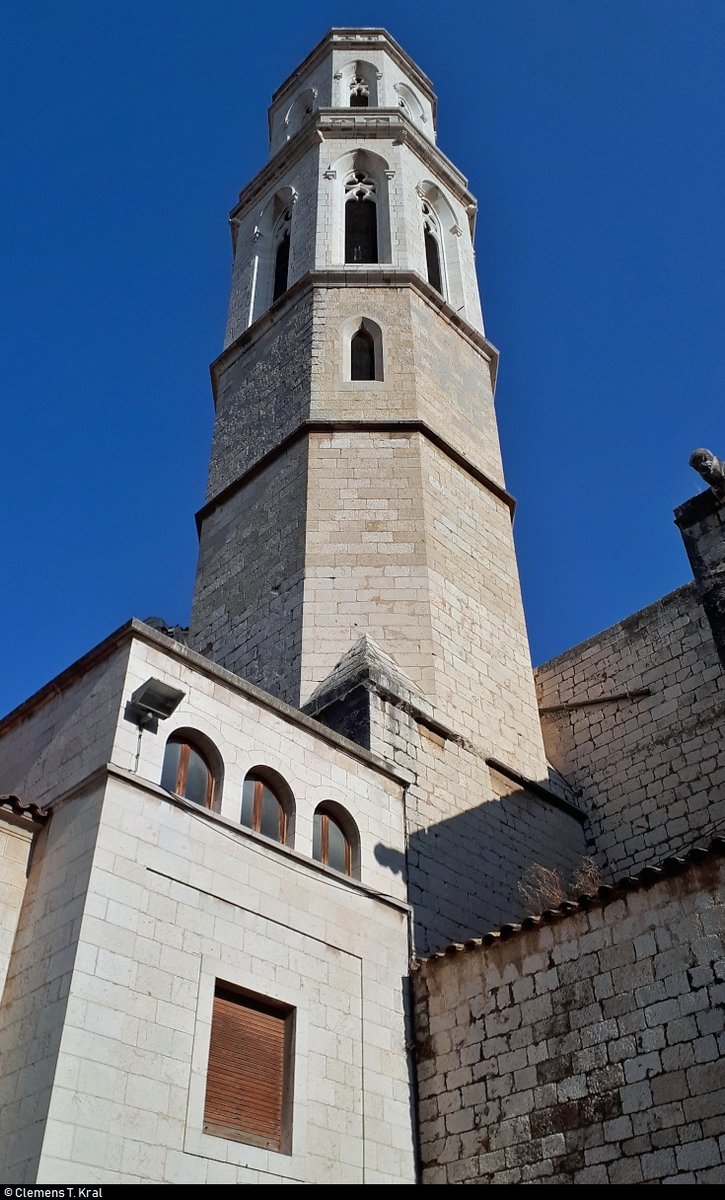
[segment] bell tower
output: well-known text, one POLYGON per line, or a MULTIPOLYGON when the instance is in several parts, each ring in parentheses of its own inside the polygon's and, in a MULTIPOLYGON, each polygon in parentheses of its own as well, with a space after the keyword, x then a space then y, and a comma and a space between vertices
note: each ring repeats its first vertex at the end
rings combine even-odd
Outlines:
POLYGON ((474 263, 473 234, 476 206, 464 177, 436 146, 436 99, 429 81, 386 31, 379 29, 333 29, 275 94, 269 112, 270 160, 243 191, 231 215, 234 263, 225 350, 213 365, 216 421, 206 502, 199 515, 200 557, 192 622, 194 648, 294 705, 303 705, 353 643, 366 634, 385 651, 439 714, 467 735, 485 734, 498 753, 540 771, 543 759, 511 533, 512 501, 504 486, 493 405, 497 353, 485 337, 474 263))

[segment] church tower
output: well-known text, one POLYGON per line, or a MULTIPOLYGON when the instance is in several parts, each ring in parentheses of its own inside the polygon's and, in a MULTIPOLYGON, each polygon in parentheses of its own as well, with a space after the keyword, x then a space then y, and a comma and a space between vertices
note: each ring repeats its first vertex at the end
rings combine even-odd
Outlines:
MULTIPOLYGON (((504 486, 493 401, 497 353, 484 334, 473 247, 476 204, 464 177, 436 146, 436 100, 430 81, 383 29, 333 29, 276 92, 269 111, 270 161, 243 191, 231 215, 234 263, 225 350, 212 366, 216 414, 207 499, 198 516, 200 555, 191 628, 193 648, 255 684, 415 770, 426 798, 411 793, 413 827, 423 831, 466 813, 460 833, 469 845, 471 809, 511 791, 511 780, 548 781, 536 703, 512 535, 513 499, 504 486), (490 761, 513 772, 492 786, 490 761)), ((513 843, 520 844, 519 813, 510 813, 513 843)), ((510 882, 499 913, 510 916, 510 882)), ((499 840, 498 831, 477 831, 486 843, 499 840)))

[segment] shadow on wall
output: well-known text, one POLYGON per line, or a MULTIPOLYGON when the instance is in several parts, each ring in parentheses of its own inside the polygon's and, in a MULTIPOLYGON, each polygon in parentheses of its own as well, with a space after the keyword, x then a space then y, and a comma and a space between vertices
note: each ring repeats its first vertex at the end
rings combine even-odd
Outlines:
MULTIPOLYGON (((414 951, 419 957, 444 948, 447 944, 477 936, 503 924, 518 920, 531 911, 531 902, 524 899, 519 886, 536 865, 555 871, 566 886, 588 853, 581 819, 520 787, 512 786, 510 790, 458 815, 428 827, 409 831, 407 863, 409 899, 414 909, 414 951)), ((397 874, 406 874, 405 855, 379 843, 375 848, 376 861, 397 874)))

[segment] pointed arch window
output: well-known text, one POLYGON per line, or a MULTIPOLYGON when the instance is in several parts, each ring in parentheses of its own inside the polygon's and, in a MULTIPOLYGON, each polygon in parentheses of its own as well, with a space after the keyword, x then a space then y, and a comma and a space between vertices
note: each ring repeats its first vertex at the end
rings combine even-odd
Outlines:
POLYGON ((345 185, 345 263, 378 263, 378 251, 376 189, 375 181, 364 173, 359 171, 353 173, 348 179, 345 185))
POLYGON ((359 75, 353 77, 350 86, 350 107, 369 107, 369 86, 366 80, 359 75))
POLYGON ((427 278, 430 285, 442 295, 444 294, 440 247, 440 234, 438 224, 430 206, 424 201, 422 205, 427 278))
POLYGON ((355 381, 376 380, 375 342, 371 333, 361 325, 351 338, 351 380, 355 381))
POLYGON ((275 226, 275 250, 272 303, 273 303, 285 293, 289 285, 290 232, 291 228, 291 209, 286 209, 275 226))

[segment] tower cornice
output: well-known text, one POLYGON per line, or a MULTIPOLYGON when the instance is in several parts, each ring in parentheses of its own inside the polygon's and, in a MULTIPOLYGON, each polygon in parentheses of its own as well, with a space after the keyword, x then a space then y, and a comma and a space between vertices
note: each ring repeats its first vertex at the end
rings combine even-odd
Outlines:
POLYGON ((310 271, 288 289, 283 296, 235 339, 224 350, 210 365, 214 403, 216 409, 220 376, 271 328, 284 318, 300 299, 316 288, 411 288, 429 304, 446 323, 453 327, 460 336, 480 354, 490 374, 491 387, 494 393, 500 352, 488 339, 455 311, 432 286, 414 271, 395 268, 389 265, 356 267, 348 265, 335 269, 310 271))
POLYGON ((250 206, 268 191, 278 177, 298 161, 313 146, 329 139, 358 141, 384 139, 398 144, 405 143, 420 159, 451 191, 466 208, 473 237, 477 202, 468 188, 468 180, 438 148, 416 129, 413 123, 401 110, 396 108, 355 111, 336 108, 317 109, 311 118, 261 169, 239 195, 238 201, 230 213, 230 222, 234 225, 243 217, 250 206))
POLYGON ((330 436, 339 434, 362 433, 390 434, 408 436, 418 434, 440 450, 452 462, 479 485, 502 503, 509 512, 512 523, 516 508, 516 499, 505 487, 475 465, 427 423, 421 420, 330 420, 308 419, 301 422, 273 447, 261 456, 217 494, 210 497, 195 515, 197 531, 200 537, 204 522, 208 516, 225 503, 301 440, 315 434, 330 436))
POLYGON ((298 66, 274 92, 272 96, 273 105, 287 93, 291 93, 301 76, 308 74, 324 56, 329 48, 354 51, 366 46, 386 49, 390 56, 409 76, 431 101, 434 123, 436 116, 437 100, 431 80, 427 77, 388 31, 381 27, 336 28, 330 30, 298 66))

